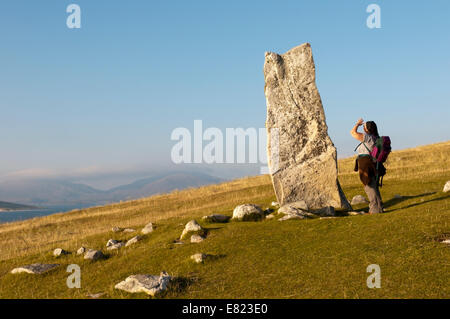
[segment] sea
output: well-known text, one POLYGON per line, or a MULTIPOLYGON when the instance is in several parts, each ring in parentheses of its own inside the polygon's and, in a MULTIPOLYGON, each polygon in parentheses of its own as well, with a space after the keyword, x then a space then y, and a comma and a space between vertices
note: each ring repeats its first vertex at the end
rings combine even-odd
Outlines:
POLYGON ((65 206, 55 206, 30 210, 17 211, 5 212, 0 212, 0 224, 17 221, 20 221, 30 219, 37 217, 40 217, 63 212, 68 212, 72 210, 77 209, 88 208, 94 205, 67 205, 65 206))

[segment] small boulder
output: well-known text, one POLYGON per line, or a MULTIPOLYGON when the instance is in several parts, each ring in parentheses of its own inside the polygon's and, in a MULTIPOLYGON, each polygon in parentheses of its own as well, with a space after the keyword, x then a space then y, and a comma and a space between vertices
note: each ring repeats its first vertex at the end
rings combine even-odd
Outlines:
POLYGON ((202 221, 212 223, 225 223, 229 221, 230 217, 222 214, 212 214, 214 215, 204 216, 203 215, 202 221))
POLYGON ((21 273, 38 274, 42 274, 55 268, 59 267, 59 264, 46 264, 34 263, 36 264, 27 265, 16 268, 15 268, 10 272, 13 274, 21 273))
POLYGON ((190 240, 192 244, 193 243, 199 243, 203 241, 204 239, 205 238, 197 234, 193 234, 195 235, 192 235, 190 240))
POLYGON ((127 228, 125 229, 121 232, 127 233, 131 233, 136 231, 136 230, 131 228, 127 228))
POLYGON ((69 252, 64 250, 61 248, 56 248, 53 252, 53 256, 58 257, 62 255, 66 255, 70 253, 69 252))
POLYGON ((112 227, 111 231, 117 233, 117 232, 121 232, 124 230, 122 228, 115 226, 116 227, 112 227))
POLYGON ((364 196, 360 195, 357 195, 353 197, 351 201, 351 205, 365 204, 369 202, 367 200, 364 196))
POLYGON ((336 216, 334 207, 330 206, 326 206, 328 207, 325 207, 315 211, 314 212, 315 215, 318 215, 322 217, 325 217, 336 216))
POLYGON ((93 261, 101 259, 105 257, 101 250, 96 250, 90 249, 85 253, 84 258, 86 260, 93 260, 93 261))
POLYGON ((113 239, 109 239, 107 243, 106 242, 106 247, 109 247, 114 245, 120 242, 118 241, 113 239))
POLYGON ((184 229, 181 235, 180 239, 184 239, 193 234, 193 233, 197 233, 203 232, 203 230, 196 220, 191 220, 186 224, 184 229))
POLYGON ((197 253, 193 255, 190 258, 196 263, 203 263, 207 257, 207 255, 202 253, 197 253))
POLYGON ((81 255, 83 254, 88 250, 84 247, 80 247, 77 251, 77 255, 81 255))
POLYGON ((235 208, 233 212, 232 220, 243 221, 257 221, 263 219, 265 216, 262 209, 258 206, 253 204, 243 204, 245 205, 240 205, 235 208))
POLYGON ((128 242, 124 245, 127 247, 136 243, 141 240, 142 240, 143 237, 138 235, 134 237, 127 241, 128 242))
POLYGON ((151 296, 154 296, 162 291, 166 290, 171 278, 166 272, 161 272, 160 276, 152 275, 132 275, 128 277, 123 281, 115 285, 115 289, 123 290, 132 293, 141 293, 143 292, 151 296))
POLYGON ((447 181, 445 185, 444 184, 443 192, 449 192, 450 190, 450 181, 447 181))
POLYGON ((118 242, 114 244, 108 247, 107 246, 107 250, 111 251, 112 250, 116 250, 126 245, 124 244, 126 243, 120 242, 118 242))
POLYGON ((153 232, 155 227, 154 227, 153 223, 148 223, 141 231, 141 233, 145 235, 145 234, 149 234, 149 233, 153 232))

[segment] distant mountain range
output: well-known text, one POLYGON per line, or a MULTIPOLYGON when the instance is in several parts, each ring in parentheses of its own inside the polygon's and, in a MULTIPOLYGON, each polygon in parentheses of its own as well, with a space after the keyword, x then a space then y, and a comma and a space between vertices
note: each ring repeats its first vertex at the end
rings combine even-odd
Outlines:
POLYGON ((38 206, 43 207, 62 205, 103 205, 108 203, 140 198, 160 193, 166 193, 177 189, 181 190, 190 187, 197 187, 205 185, 218 183, 224 181, 223 179, 206 174, 195 172, 173 172, 171 173, 163 173, 138 180, 130 184, 119 186, 106 191, 97 189, 83 184, 67 181, 47 179, 37 179, 6 181, 0 183, 0 199, 6 201, 38 206))

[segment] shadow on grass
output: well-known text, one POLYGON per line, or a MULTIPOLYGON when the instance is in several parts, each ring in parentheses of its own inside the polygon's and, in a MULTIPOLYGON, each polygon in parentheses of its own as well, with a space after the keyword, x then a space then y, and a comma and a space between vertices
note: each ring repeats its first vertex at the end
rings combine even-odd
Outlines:
POLYGON ((200 280, 197 276, 183 276, 181 277, 176 277, 172 278, 168 287, 167 290, 158 296, 160 298, 170 298, 175 296, 186 291, 189 287, 200 280))
POLYGON ((384 203, 384 207, 386 208, 399 204, 404 201, 421 197, 423 197, 431 195, 436 194, 436 192, 427 192, 429 193, 425 193, 417 195, 407 196, 403 196, 399 198, 392 198, 384 203))
MULTIPOLYGON (((418 206, 432 202, 444 200, 449 198, 447 197, 437 197, 439 198, 429 199, 431 200, 422 201, 418 203, 414 203, 403 207, 401 207, 387 211, 388 212, 393 212, 399 210, 401 210, 409 208, 418 206)), ((433 194, 435 193, 430 193, 433 194)))

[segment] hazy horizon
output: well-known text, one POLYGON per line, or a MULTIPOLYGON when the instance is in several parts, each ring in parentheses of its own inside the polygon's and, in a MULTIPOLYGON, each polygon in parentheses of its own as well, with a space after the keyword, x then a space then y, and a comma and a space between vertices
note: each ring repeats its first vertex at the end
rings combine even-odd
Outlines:
MULTIPOLYGON (((285 1, 281 3, 232 1, 221 3, 207 1, 159 3, 136 1, 131 5, 107 1, 77 1, 82 13, 82 29, 69 29, 66 25, 66 1, 31 2, 20 0, 0 3, 0 34, 3 43, 0 53, 0 109, 4 120, 0 129, 1 138, 0 180, 24 178, 62 178, 102 189, 125 184, 153 171, 177 169, 171 159, 171 149, 176 142, 170 139, 174 128, 183 127, 192 130, 194 120, 202 120, 205 128, 263 128, 266 116, 263 69, 265 51, 282 53, 305 42, 311 43, 316 67, 316 81, 324 106, 330 136, 337 149, 339 158, 351 156, 356 143, 348 132, 359 117, 377 121, 381 135, 390 135, 394 150, 449 140, 450 136, 446 119, 450 118, 450 92, 447 87, 450 79, 449 35, 441 30, 449 30, 450 22, 446 17, 450 4, 447 0, 424 4, 407 1, 382 2, 382 29, 368 29, 366 8, 371 1, 352 2, 315 2, 285 1)), ((259 164, 212 165, 200 163, 195 169, 230 178, 258 174, 259 164)))

